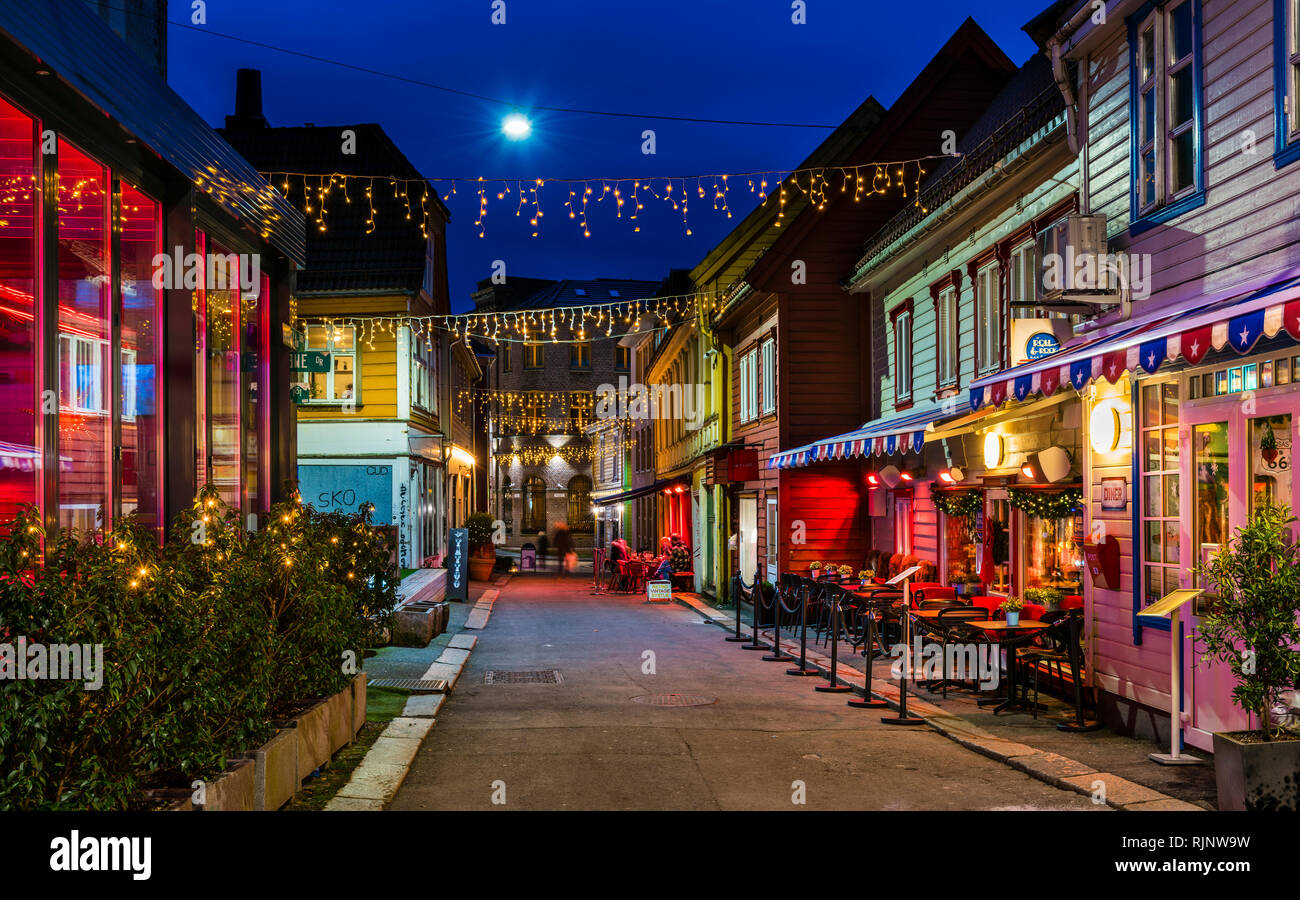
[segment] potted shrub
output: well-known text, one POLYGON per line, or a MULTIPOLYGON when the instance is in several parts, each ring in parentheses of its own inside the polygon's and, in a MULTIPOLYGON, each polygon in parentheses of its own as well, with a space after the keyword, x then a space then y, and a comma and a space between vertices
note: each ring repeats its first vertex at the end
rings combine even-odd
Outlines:
POLYGON ((842 581, 843 580, 847 580, 852 576, 853 572, 852 567, 846 564, 838 567, 837 571, 842 581))
POLYGON ((1009 595, 998 607, 1005 613, 1006 621, 1009 626, 1018 626, 1020 613, 1023 608, 1024 602, 1022 599, 1014 595, 1009 595))
POLYGON ((1214 733, 1213 740, 1220 809, 1300 810, 1300 732, 1272 720, 1274 709, 1282 705, 1282 695, 1300 683, 1300 624, 1300 545, 1293 536, 1294 517, 1288 507, 1263 504, 1210 561, 1194 569, 1201 583, 1215 592, 1198 628, 1202 661, 1217 660, 1227 665, 1236 682, 1232 695, 1234 704, 1257 719, 1257 730, 1214 733))
POLYGON ((871 580, 874 576, 874 571, 868 568, 858 571, 858 578, 860 582, 864 587, 870 584, 871 580))
POLYGON ((960 578, 951 584, 955 592, 958 596, 972 596, 978 594, 982 587, 982 581, 976 573, 970 572, 960 578))
POLYGON ((814 561, 809 564, 810 576, 813 579, 817 579, 821 573, 821 563, 817 561, 814 561))
POLYGON ((495 546, 493 542, 493 519, 488 513, 478 512, 470 515, 466 522, 470 551, 469 565, 471 578, 480 581, 490 580, 496 561, 495 546))

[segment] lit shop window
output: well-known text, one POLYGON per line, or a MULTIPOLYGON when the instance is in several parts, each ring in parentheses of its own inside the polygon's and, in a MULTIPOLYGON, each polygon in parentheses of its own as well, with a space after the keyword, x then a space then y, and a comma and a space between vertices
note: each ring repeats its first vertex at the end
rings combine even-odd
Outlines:
POLYGON ((1025 588, 1054 589, 1064 594, 1080 594, 1082 590, 1083 550, 1083 516, 1079 515, 1056 518, 1025 517, 1026 525, 1025 588))
POLYGON ((61 138, 58 143, 58 288, 59 443, 60 469, 58 481, 59 522, 62 527, 83 531, 109 526, 112 480, 112 425, 108 411, 111 369, 108 357, 111 337, 110 292, 111 277, 108 249, 110 195, 107 169, 61 138))
POLYGON ((161 224, 159 204, 125 182, 121 185, 120 224, 120 350, 119 405, 121 454, 119 464, 120 511, 124 514, 134 513, 141 524, 160 529, 163 517, 161 488, 163 444, 159 371, 162 357, 162 292, 153 285, 153 259, 161 250, 161 224))
POLYGON ((37 384, 37 341, 35 287, 38 195, 37 184, 35 121, 0 99, 0 291, 0 513, 0 522, 10 521, 23 505, 38 503, 42 442, 39 435, 37 384))
POLYGON ((1180 487, 1179 392, 1177 383, 1143 384, 1141 399, 1141 430, 1142 502, 1140 510, 1143 548, 1141 583, 1140 587, 1143 605, 1149 605, 1180 586, 1180 487))

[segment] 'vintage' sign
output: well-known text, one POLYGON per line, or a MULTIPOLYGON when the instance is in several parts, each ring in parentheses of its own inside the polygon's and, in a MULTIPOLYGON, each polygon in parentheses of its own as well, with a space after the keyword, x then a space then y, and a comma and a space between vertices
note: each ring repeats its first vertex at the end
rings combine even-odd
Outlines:
POLYGON ((449 550, 446 560, 446 589, 445 598, 450 601, 468 601, 468 560, 469 556, 468 533, 467 528, 451 528, 449 536, 449 550))

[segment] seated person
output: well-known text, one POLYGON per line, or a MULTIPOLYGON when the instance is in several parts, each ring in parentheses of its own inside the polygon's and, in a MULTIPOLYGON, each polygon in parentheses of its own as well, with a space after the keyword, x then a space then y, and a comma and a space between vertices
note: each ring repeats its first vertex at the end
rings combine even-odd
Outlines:
POLYGON ((616 563, 628 560, 630 556, 626 542, 620 538, 612 541, 610 550, 609 561, 616 563))

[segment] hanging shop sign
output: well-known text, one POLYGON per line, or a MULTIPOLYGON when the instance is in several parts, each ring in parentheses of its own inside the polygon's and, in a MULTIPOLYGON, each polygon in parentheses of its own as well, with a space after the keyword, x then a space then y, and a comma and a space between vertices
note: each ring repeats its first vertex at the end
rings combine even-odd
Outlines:
POLYGON ((328 372, 330 367, 330 353, 322 351, 305 351, 290 353, 290 367, 291 371, 322 374, 328 372))

